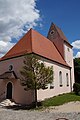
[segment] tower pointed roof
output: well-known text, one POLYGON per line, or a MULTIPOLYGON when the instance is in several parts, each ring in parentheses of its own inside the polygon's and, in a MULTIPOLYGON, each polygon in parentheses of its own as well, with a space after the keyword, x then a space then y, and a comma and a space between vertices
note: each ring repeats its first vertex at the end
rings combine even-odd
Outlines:
POLYGON ((66 43, 71 49, 72 47, 65 36, 61 29, 54 24, 52 23, 49 30, 47 38, 51 41, 53 42, 53 43, 56 47, 59 52, 63 58, 64 59, 65 59, 64 50, 64 43, 66 43))
POLYGON ((67 64, 62 57, 58 51, 55 46, 50 40, 43 36, 39 33, 36 31, 32 29, 31 29, 27 32, 28 33, 23 36, 25 37, 21 37, 23 38, 19 40, 18 43, 13 46, 1 59, 1 60, 12 59, 13 57, 17 57, 28 53, 34 53, 45 58, 61 64, 67 66, 68 66, 67 64))
POLYGON ((48 33, 47 39, 48 38, 49 38, 50 33, 53 29, 56 33, 57 31, 57 33, 63 41, 68 43, 68 45, 70 45, 72 47, 70 43, 69 44, 68 40, 60 28, 53 23, 52 22, 48 33))
POLYGON ((56 29, 57 29, 58 33, 63 40, 67 42, 68 42, 67 38, 66 37, 62 31, 59 27, 55 25, 56 29))

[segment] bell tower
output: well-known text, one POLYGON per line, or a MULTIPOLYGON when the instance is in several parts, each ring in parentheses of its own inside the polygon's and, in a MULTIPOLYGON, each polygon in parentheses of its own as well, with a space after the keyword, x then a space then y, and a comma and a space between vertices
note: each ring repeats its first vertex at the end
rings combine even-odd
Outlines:
POLYGON ((70 76, 72 77, 70 78, 72 82, 71 81, 72 86, 74 82, 74 70, 73 59, 73 55, 72 44, 71 46, 64 34, 61 29, 54 24, 52 23, 49 30, 47 38, 51 41, 52 41, 55 46, 62 57, 70 67, 71 69, 70 70, 71 74, 70 72, 71 75, 70 76))
POLYGON ((47 38, 54 43, 54 44, 59 52, 63 58, 64 60, 64 46, 63 43, 64 45, 64 40, 62 39, 61 34, 63 34, 61 30, 60 31, 60 27, 59 29, 55 24, 52 23, 49 30, 47 38))

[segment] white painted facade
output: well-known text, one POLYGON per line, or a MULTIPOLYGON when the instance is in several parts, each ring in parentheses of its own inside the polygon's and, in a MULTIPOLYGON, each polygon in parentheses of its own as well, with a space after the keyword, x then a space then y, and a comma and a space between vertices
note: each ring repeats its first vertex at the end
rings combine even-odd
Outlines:
MULTIPOLYGON (((43 89, 38 90, 38 99, 39 101, 44 99, 47 98, 55 96, 61 94, 71 92, 71 84, 70 79, 71 79, 70 75, 70 71, 69 67, 67 67, 58 63, 51 61, 47 59, 42 58, 42 60, 46 66, 53 66, 54 75, 53 75, 54 77, 52 86, 54 87, 51 89, 50 90, 50 85, 48 85, 48 89, 42 90, 43 89), (62 86, 60 86, 60 78, 59 74, 60 70, 62 73, 62 86), (67 87, 66 72, 68 75, 68 80, 69 84, 67 87)), ((24 87, 20 85, 20 81, 19 79, 15 79, 13 80, 0 80, 0 94, 4 93, 5 91, 5 94, 1 96, 2 98, 6 99, 6 87, 8 83, 9 82, 11 81, 13 85, 13 89, 14 88, 12 92, 13 92, 12 95, 14 101, 15 99, 15 102, 25 104, 29 104, 34 101, 34 91, 24 91, 24 87)), ((19 57, 15 58, 6 60, 0 62, 0 73, 2 74, 7 71, 9 70, 9 66, 12 65, 13 65, 13 69, 15 72, 18 78, 20 78, 20 71, 23 65, 23 61, 24 57, 19 57)))
POLYGON ((48 85, 48 89, 42 90, 43 89, 38 90, 38 100, 42 100, 46 98, 52 97, 60 94, 65 93, 71 92, 71 88, 70 77, 70 69, 64 66, 54 62, 52 62, 48 60, 44 60, 45 62, 44 63, 48 66, 53 66, 54 76, 53 74, 54 77, 53 82, 53 86, 55 86, 51 89, 50 90, 50 85, 48 85), (60 79, 59 74, 60 70, 62 73, 62 86, 60 86, 60 79), (67 72, 68 74, 69 87, 68 85, 67 87, 66 74, 67 72))
MULTIPOLYGON (((54 72, 53 76, 54 76, 53 82, 51 85, 49 84, 47 89, 43 90, 43 89, 38 90, 38 99, 39 101, 45 99, 45 98, 49 98, 60 94, 67 93, 71 92, 73 87, 74 79, 74 72, 73 57, 73 53, 71 45, 69 44, 67 40, 65 42, 65 36, 61 37, 60 36, 58 33, 60 30, 57 28, 53 25, 51 29, 55 28, 54 30, 58 30, 59 31, 55 31, 55 36, 53 36, 53 39, 51 34, 51 41, 48 39, 39 34, 35 31, 31 30, 27 33, 27 35, 22 38, 11 50, 0 60, 0 75, 1 75, 6 72, 9 71, 9 66, 12 65, 13 67, 12 71, 14 71, 17 77, 17 80, 16 77, 13 79, 12 78, 8 79, 0 79, 0 101, 4 99, 6 99, 7 90, 7 86, 9 82, 11 83, 12 87, 12 99, 17 103, 25 104, 29 104, 33 102, 34 100, 34 90, 26 91, 25 91, 23 86, 21 86, 20 82, 21 74, 20 76, 20 71, 24 64, 23 63, 24 56, 21 56, 28 53, 34 53, 40 56, 42 56, 41 59, 42 62, 48 66, 53 66, 53 70, 54 72), (45 41, 44 43, 43 45, 43 41, 45 41), (57 46, 61 45, 60 46, 60 47, 57 46), (55 45, 54 43, 55 41, 55 45), (54 51, 54 55, 53 53, 54 51), (22 49, 23 48, 25 49, 22 49)), ((61 32, 60 33, 61 35, 62 36, 61 32)))
MULTIPOLYGON (((73 56, 73 51, 71 47, 67 44, 64 44, 64 48, 65 58, 66 63, 71 67, 71 79, 72 85, 73 85, 74 81, 74 69, 73 56)), ((72 90, 73 90, 73 88, 72 86, 72 90)))

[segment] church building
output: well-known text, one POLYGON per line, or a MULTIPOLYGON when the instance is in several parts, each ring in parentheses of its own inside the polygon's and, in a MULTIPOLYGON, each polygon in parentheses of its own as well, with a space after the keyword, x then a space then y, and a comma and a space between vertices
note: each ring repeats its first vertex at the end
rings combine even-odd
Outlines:
POLYGON ((16 103, 25 104, 29 104, 33 102, 34 102, 34 90, 25 91, 23 86, 21 86, 20 81, 21 73, 20 75, 20 70, 21 70, 23 65, 24 65, 23 61, 26 54, 31 53, 38 55, 45 64, 47 66, 53 66, 54 76, 53 83, 48 85, 48 88, 43 90, 43 89, 38 90, 38 101, 46 99, 44 98, 49 98, 60 94, 67 93, 71 92, 73 90, 74 76, 73 56, 73 52, 72 47, 65 36, 61 29, 56 26, 56 25, 52 23, 49 30, 47 37, 46 37, 42 35, 36 31, 32 29, 29 30, 10 50, 1 58, 0 59, 0 101, 4 100, 5 99, 11 99, 15 101, 16 103))

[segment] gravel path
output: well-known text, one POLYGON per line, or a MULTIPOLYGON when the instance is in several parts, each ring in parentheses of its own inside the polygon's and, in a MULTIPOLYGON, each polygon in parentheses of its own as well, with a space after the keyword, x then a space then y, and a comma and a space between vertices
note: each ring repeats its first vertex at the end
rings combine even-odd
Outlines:
MULTIPOLYGON (((55 120, 59 118, 65 118, 69 120, 80 120, 80 113, 74 113, 76 112, 72 113, 57 113, 46 111, 41 111, 43 112, 37 111, 25 111, 27 110, 22 111, 18 110, 20 111, 16 111, 4 109, 2 110, 1 108, 0 113, 0 120, 55 120)), ((62 120, 66 120, 64 119, 59 119, 62 120)))
POLYGON ((61 106, 56 107, 52 107, 44 110, 42 111, 43 110, 36 111, 38 110, 29 111, 31 110, 16 110, 6 109, 0 108, 0 120, 80 120, 80 102, 74 102, 66 104, 65 104, 61 106), (77 108, 78 106, 78 110, 77 112, 77 108), (57 119, 59 118, 61 118, 63 119, 57 119), (64 119, 62 118, 66 118, 67 119, 64 119))

